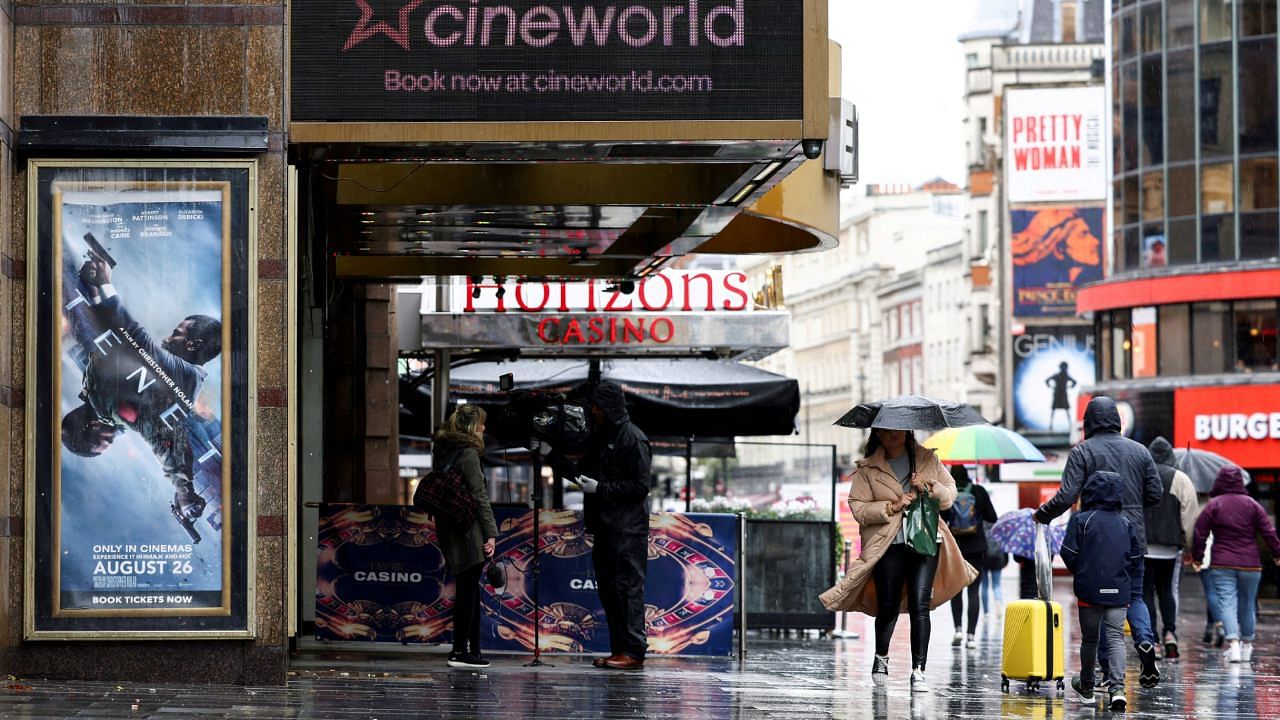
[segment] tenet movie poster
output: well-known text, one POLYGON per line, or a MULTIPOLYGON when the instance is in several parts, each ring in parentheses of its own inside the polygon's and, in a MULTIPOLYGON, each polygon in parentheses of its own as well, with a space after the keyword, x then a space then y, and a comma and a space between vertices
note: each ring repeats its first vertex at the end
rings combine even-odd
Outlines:
MULTIPOLYGON (((41 261, 52 292, 48 395, 48 508, 47 527, 48 552, 40 552, 52 619, 100 618, 230 618, 233 614, 233 575, 243 575, 243 561, 233 561, 233 527, 244 525, 244 504, 234 500, 227 433, 239 423, 227 423, 232 394, 230 376, 233 224, 232 183, 224 180, 179 180, 103 182, 61 179, 48 184, 48 237, 55 241, 41 261)), ((126 626, 132 629, 221 629, 215 626, 126 626)))

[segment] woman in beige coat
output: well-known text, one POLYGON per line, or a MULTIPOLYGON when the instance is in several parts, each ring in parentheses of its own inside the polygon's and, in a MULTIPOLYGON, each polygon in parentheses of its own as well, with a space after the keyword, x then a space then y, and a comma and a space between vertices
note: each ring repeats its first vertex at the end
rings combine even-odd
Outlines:
POLYGON ((873 428, 864 459, 858 462, 851 478, 850 506, 861 530, 862 552, 841 582, 820 597, 829 611, 859 611, 875 616, 876 654, 872 670, 872 681, 879 687, 887 681, 889 644, 900 613, 905 609, 910 615, 912 660, 911 691, 929 692, 924 674, 930 631, 929 611, 947 602, 977 578, 977 571, 965 562, 946 524, 939 522, 939 547, 936 556, 921 556, 903 541, 903 510, 924 490, 937 499, 941 510, 949 509, 957 494, 953 479, 932 451, 918 446, 909 431, 873 428))

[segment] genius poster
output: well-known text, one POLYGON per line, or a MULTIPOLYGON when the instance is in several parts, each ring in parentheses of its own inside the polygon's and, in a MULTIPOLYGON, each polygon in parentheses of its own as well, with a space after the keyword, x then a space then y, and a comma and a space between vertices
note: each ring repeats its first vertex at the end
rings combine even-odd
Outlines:
POLYGON ((237 278, 236 246, 248 242, 234 179, 248 174, 167 169, 46 169, 41 186, 41 251, 37 269, 47 324, 37 323, 41 401, 36 418, 51 432, 38 434, 44 451, 37 454, 37 617, 46 615, 50 630, 96 629, 108 632, 173 630, 222 631, 243 622, 245 555, 246 522, 243 432, 244 399, 233 381, 233 328, 243 321, 244 278, 237 278))

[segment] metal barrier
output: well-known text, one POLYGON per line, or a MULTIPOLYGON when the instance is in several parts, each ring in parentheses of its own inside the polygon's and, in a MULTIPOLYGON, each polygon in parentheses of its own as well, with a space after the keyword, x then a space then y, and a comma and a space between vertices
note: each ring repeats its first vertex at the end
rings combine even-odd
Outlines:
POLYGON ((830 631, 835 628, 835 615, 824 608, 817 596, 835 583, 835 531, 832 522, 808 520, 760 520, 748 518, 743 569, 745 579, 742 597, 746 607, 746 625, 748 629, 816 629, 830 631))

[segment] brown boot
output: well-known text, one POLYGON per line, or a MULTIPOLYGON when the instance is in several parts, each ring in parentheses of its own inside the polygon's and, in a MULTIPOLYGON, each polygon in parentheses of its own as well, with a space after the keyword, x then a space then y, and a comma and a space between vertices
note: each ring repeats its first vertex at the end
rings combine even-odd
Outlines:
POLYGON ((597 657, 592 660, 593 667, 600 668, 604 668, 607 661, 622 657, 618 654, 612 654, 607 657, 597 657))
POLYGON ((619 655, 605 660, 603 665, 607 668, 621 670, 638 670, 643 669, 644 660, 625 655, 619 655))

